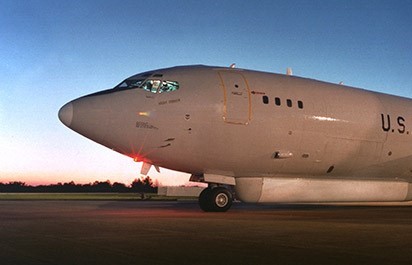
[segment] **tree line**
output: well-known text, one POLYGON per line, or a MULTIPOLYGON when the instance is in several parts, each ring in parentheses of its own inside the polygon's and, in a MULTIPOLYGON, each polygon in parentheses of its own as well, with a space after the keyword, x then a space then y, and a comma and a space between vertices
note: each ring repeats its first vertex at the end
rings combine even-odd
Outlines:
POLYGON ((92 183, 84 184, 77 184, 73 181, 65 183, 59 183, 55 184, 45 185, 32 186, 20 181, 10 182, 5 184, 0 182, 0 192, 15 193, 43 192, 58 193, 74 193, 91 192, 89 193, 98 192, 106 192, 127 193, 131 193, 135 192, 140 193, 157 193, 157 186, 148 175, 147 177, 143 178, 135 179, 130 185, 126 185, 122 183, 116 182, 112 183, 108 180, 103 182, 99 181, 96 181, 92 183))

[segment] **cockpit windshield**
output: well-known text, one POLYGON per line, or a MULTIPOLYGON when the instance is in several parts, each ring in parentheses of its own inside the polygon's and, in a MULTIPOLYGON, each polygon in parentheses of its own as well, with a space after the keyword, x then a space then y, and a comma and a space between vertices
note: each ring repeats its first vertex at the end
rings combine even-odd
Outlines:
POLYGON ((133 88, 140 87, 144 81, 144 79, 136 80, 138 79, 126 79, 126 80, 119 84, 116 88, 125 89, 129 89, 133 88))
POLYGON ((128 89, 139 88, 152 93, 159 93, 170 92, 175 91, 179 89, 179 83, 175 81, 156 79, 135 79, 129 78, 131 79, 127 79, 115 87, 118 89, 128 89))

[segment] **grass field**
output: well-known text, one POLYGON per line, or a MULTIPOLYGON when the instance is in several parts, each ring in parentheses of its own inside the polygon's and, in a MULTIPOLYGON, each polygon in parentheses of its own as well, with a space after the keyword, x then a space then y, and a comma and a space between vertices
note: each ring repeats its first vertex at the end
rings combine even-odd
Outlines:
POLYGON ((137 193, 0 193, 0 200, 111 200, 147 200, 154 201, 158 200, 160 201, 167 200, 165 201, 178 200, 191 200, 197 198, 187 197, 168 197, 151 193, 146 193, 143 198, 141 193, 137 193))

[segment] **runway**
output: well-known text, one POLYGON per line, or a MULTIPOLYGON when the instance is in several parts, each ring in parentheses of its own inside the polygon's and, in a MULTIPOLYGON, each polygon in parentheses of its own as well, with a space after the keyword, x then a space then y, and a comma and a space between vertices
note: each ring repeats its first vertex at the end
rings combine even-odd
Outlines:
POLYGON ((304 205, 249 205, 236 203, 228 213, 205 213, 200 211, 196 202, 190 201, 163 202, 137 201, 0 201, 0 263, 4 265, 53 264, 264 264, 412 264, 412 206, 392 206, 304 205))

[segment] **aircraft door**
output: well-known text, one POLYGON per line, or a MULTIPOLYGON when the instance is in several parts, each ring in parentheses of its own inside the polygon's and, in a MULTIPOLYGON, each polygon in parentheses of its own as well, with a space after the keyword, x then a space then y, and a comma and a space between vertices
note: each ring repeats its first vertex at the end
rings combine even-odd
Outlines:
POLYGON ((224 93, 224 99, 223 118, 225 122, 235 124, 241 124, 246 125, 250 122, 251 118, 251 103, 250 90, 246 79, 242 74, 238 72, 226 71, 220 71, 219 75, 224 93))

